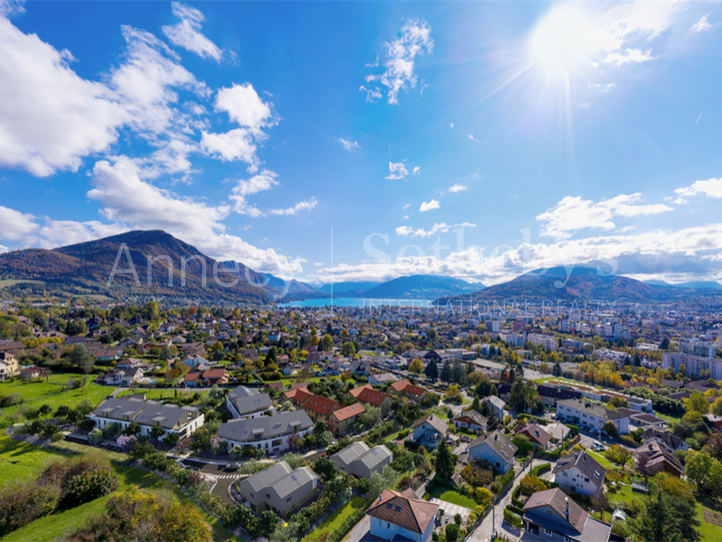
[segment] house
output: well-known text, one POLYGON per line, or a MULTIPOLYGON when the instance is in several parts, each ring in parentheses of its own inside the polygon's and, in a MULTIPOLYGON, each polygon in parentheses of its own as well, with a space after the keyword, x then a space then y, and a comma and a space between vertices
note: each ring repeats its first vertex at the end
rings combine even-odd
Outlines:
POLYGON ((322 396, 314 394, 310 394, 301 405, 315 423, 320 420, 322 420, 328 423, 329 421, 329 416, 336 410, 342 408, 342 406, 334 401, 322 396))
POLYGON ((669 451, 673 453, 677 451, 689 451, 689 446, 687 442, 668 431, 664 431, 657 428, 652 427, 645 430, 642 435, 644 443, 656 441, 663 446, 669 451))
POLYGON ((292 402, 296 406, 301 406, 309 397, 313 395, 305 386, 303 387, 299 387, 288 391, 283 394, 284 399, 292 402))
POLYGON ((328 418, 328 427, 335 435, 342 436, 348 434, 352 425, 357 421, 358 417, 365 412, 364 407, 359 403, 355 403, 355 404, 332 411, 328 418))
POLYGON ((17 357, 14 355, 7 352, 0 352, 0 379, 10 378, 14 373, 18 371, 19 365, 17 357))
POLYGON ((540 447, 545 450, 548 444, 551 439, 551 435, 537 424, 529 424, 521 428, 517 428, 514 432, 515 435, 524 435, 531 441, 535 448, 540 447))
POLYGON ((116 365, 116 369, 132 369, 137 367, 141 367, 144 362, 142 360, 135 358, 128 358, 128 359, 120 361, 116 365))
POLYGON ((224 384, 228 382, 228 377, 226 374, 226 368, 211 368, 204 371, 203 376, 203 380, 204 384, 209 385, 220 385, 224 384))
POLYGON ((503 420, 504 416, 504 411, 507 404, 499 397, 491 395, 486 397, 482 399, 482 402, 488 403, 491 410, 498 420, 503 420))
POLYGON ((369 375, 369 384, 374 385, 385 385, 390 384, 398 380, 398 378, 392 374, 388 373, 383 373, 376 375, 369 375))
POLYGON ((559 488, 554 488, 532 494, 524 507, 523 521, 525 530, 531 534, 553 542, 608 542, 611 534, 611 525, 602 522, 593 518, 559 488))
POLYGON ((667 448, 656 441, 652 440, 637 448, 634 452, 635 459, 638 470, 646 476, 653 476, 659 472, 665 472, 671 475, 679 477, 683 476, 684 472, 684 468, 679 460, 674 453, 670 452, 667 448))
POLYGON ((207 360, 203 357, 198 355, 193 355, 185 358, 180 362, 186 365, 192 369, 200 365, 206 366, 208 364, 207 360))
POLYGON ((426 394, 426 389, 413 385, 406 379, 390 384, 386 391, 393 395, 403 396, 418 401, 422 401, 426 394))
POLYGON ((183 383, 185 387, 195 387, 202 386, 202 377, 203 373, 199 372, 189 372, 184 376, 183 383))
POLYGON ((271 510, 285 518, 290 514, 297 511, 312 499, 318 491, 319 479, 308 466, 292 470, 285 461, 281 461, 240 482, 240 493, 245 498, 247 506, 254 512, 259 514, 266 510, 271 510))
POLYGON ((662 427, 666 425, 667 421, 663 419, 657 417, 651 414, 642 414, 636 413, 630 416, 630 423, 638 427, 662 427))
POLYGON ((616 410, 610 410, 599 404, 586 400, 570 399, 557 402, 557 419, 568 422, 586 429, 601 432, 603 425, 609 421, 614 422, 618 429, 619 434, 627 434, 629 425, 629 416, 616 410))
POLYGON ((262 415, 267 412, 275 415, 276 409, 269 395, 265 393, 261 393, 257 390, 243 386, 239 386, 226 395, 225 402, 227 408, 234 418, 254 418, 262 415))
POLYGON ((439 508, 438 504, 422 500, 410 488, 400 492, 386 489, 365 512, 370 518, 370 535, 385 540, 410 540, 416 542, 428 542, 431 538, 439 508))
POLYGON ((538 396, 545 406, 554 407, 556 404, 558 390, 556 387, 541 385, 537 385, 538 396))
POLYGON ((353 361, 351 367, 351 371, 357 376, 366 376, 370 375, 371 371, 371 366, 368 360, 364 359, 357 359, 353 361))
POLYGON ((413 433, 412 440, 427 448, 431 448, 435 449, 438 445, 442 438, 445 438, 448 430, 448 425, 434 414, 429 414, 417 420, 412 426, 413 433))
POLYGON ((350 390, 350 394, 360 402, 380 408, 382 416, 386 416, 391 408, 392 400, 391 396, 383 392, 374 389, 368 385, 364 385, 364 386, 350 390))
POLYGON ((26 379, 32 379, 40 377, 44 372, 42 368, 35 366, 31 366, 20 369, 21 378, 26 379))
POLYGON ((500 474, 504 474, 513 468, 514 456, 518 449, 504 434, 497 430, 479 437, 468 445, 469 458, 488 461, 500 474))
POLYGON ((350 474, 365 478, 370 479, 373 472, 381 472, 386 465, 390 464, 393 460, 393 454, 383 445, 374 447, 370 449, 366 443, 362 441, 358 441, 334 454, 329 458, 336 466, 340 471, 350 474))
POLYGON ((267 453, 277 453, 290 448, 289 439, 294 434, 300 438, 311 433, 313 429, 313 423, 304 410, 289 412, 282 412, 274 416, 262 416, 254 418, 240 418, 232 420, 221 425, 218 432, 218 436, 227 440, 228 451, 232 449, 235 445, 248 446, 267 450, 267 453))
POLYGON ((108 347, 104 348, 99 348, 89 349, 90 354, 93 355, 96 361, 109 361, 116 360, 122 356, 123 352, 122 348, 116 347, 108 347))
POLYGON ((598 495, 602 492, 606 473, 606 469, 602 466, 585 451, 582 451, 560 457, 555 466, 553 472, 555 477, 554 482, 564 489, 570 491, 594 497, 598 495))
POLYGON ((487 428, 488 419, 477 412, 473 410, 462 411, 462 413, 451 420, 455 427, 469 429, 476 431, 480 430, 485 432, 487 428))
POLYGON ((140 367, 129 369, 118 369, 107 374, 104 379, 103 383, 107 385, 118 386, 130 386, 132 383, 140 381, 144 376, 144 370, 140 367))
POLYGON ((163 405, 157 402, 134 397, 128 398, 111 398, 104 401, 92 412, 87 417, 95 422, 96 426, 101 429, 111 423, 118 423, 124 430, 132 422, 137 422, 141 429, 140 435, 149 436, 151 429, 155 426, 159 426, 164 429, 164 435, 158 438, 161 440, 170 433, 178 434, 182 438, 191 436, 193 432, 204 424, 204 415, 197 408, 188 406, 180 407, 173 405, 163 405))
POLYGON ((569 435, 570 431, 569 427, 559 422, 555 422, 544 427, 548 434, 549 433, 553 441, 563 442, 567 437, 569 435))

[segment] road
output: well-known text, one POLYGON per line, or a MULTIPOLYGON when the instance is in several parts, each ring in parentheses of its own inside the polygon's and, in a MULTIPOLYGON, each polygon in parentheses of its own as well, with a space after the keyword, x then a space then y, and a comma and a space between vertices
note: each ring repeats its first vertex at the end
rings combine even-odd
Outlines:
MULTIPOLYGON (((525 470, 527 475, 531 469, 549 461, 535 459, 532 464, 527 467, 514 481, 512 485, 505 493, 501 495, 493 511, 488 513, 480 525, 474 531, 468 540, 476 542, 488 540, 492 539, 492 530, 498 534, 502 534, 512 540, 516 540, 519 535, 516 529, 503 522, 503 512, 507 505, 511 504, 512 494, 524 476, 525 470)), ((544 479, 548 477, 550 473, 545 473, 544 479)))
POLYGON ((221 464, 212 464, 185 458, 182 462, 186 465, 197 468, 202 472, 214 475, 217 479, 217 483, 212 492, 220 497, 223 502, 232 505, 236 505, 230 497, 228 492, 229 486, 242 476, 235 467, 232 468, 227 465, 221 464))

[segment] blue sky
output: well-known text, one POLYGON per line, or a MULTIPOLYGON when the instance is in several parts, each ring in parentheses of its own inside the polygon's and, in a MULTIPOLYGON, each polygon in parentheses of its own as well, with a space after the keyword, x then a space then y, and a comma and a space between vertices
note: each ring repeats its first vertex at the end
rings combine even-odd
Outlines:
POLYGON ((673 3, 286 3, 0 2, 0 251, 32 246, 50 248, 136 229, 163 229, 218 259, 236 259, 260 270, 311 281, 378 280, 416 273, 445 274, 492 284, 537 267, 602 260, 625 275, 671 280, 722 279, 722 163, 719 102, 722 10, 715 4, 673 3))

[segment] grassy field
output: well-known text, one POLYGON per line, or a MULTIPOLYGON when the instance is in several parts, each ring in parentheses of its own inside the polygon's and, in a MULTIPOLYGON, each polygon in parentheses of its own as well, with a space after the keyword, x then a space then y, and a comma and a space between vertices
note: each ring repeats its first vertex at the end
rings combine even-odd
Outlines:
POLYGON ((338 529, 345 520, 357 510, 366 505, 366 499, 357 496, 352 498, 348 504, 327 517, 317 528, 306 536, 303 540, 305 542, 310 542, 324 539, 324 537, 338 529))
POLYGON ((441 486, 434 486, 430 492, 431 497, 460 506, 474 510, 477 506, 477 504, 474 500, 459 493, 447 487, 441 486))
MULTIPOLYGON (((1 542, 51 542, 82 525, 88 518, 102 513, 111 494, 88 503, 41 518, 3 537, 1 542)), ((67 455, 17 441, 8 437, 0 436, 0 485, 18 478, 32 478, 38 475, 48 461, 58 457, 68 457, 67 455)), ((136 468, 113 466, 118 478, 118 492, 134 487, 150 490, 163 490, 174 499, 189 503, 171 484, 156 476, 136 468)), ((227 540, 233 538, 232 534, 202 510, 198 509, 209 524, 213 527, 216 540, 227 540)))
POLYGON ((20 405, 2 409, 2 417, 0 417, 0 426, 7 425, 3 423, 9 414, 16 411, 20 406, 25 405, 36 407, 46 404, 55 410, 59 405, 76 406, 86 399, 94 407, 100 404, 104 398, 112 392, 111 388, 89 383, 83 388, 63 392, 63 384, 70 378, 79 375, 54 375, 46 382, 30 382, 24 381, 4 382, 0 383, 0 394, 7 395, 18 393, 23 397, 24 402, 20 405))
MULTIPOLYGON (((144 393, 147 399, 153 400, 172 399, 175 395, 175 390, 161 389, 143 390, 145 389, 138 389, 134 390, 122 390, 116 397, 124 397, 136 393, 144 393)), ((181 395, 198 393, 202 396, 208 395, 209 390, 201 391, 190 390, 186 391, 178 390, 178 395, 181 395)))
POLYGON ((602 455, 596 452, 590 451, 592 450, 587 450, 587 453, 603 466, 604 468, 609 469, 615 469, 617 466, 602 455))
POLYGON ((24 280, 8 279, 0 280, 0 289, 17 285, 18 284, 32 284, 41 286, 45 286, 45 282, 36 280, 24 280))

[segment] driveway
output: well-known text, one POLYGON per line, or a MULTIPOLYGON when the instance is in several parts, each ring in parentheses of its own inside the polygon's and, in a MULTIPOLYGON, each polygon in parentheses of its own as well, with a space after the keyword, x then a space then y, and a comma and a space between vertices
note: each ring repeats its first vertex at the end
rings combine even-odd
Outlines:
POLYGON ((370 529, 370 516, 365 515, 362 519, 346 536, 341 542, 360 542, 368 540, 371 540, 370 529))
POLYGON ((469 515, 474 510, 437 499, 432 497, 431 502, 438 504, 440 508, 444 510, 444 515, 441 520, 441 526, 442 532, 445 532, 446 525, 454 522, 454 517, 456 514, 460 514, 462 518, 462 524, 465 522, 469 515))
POLYGON ((231 468, 227 465, 223 464, 207 463, 186 459, 182 462, 191 467, 198 468, 201 472, 211 474, 217 478, 217 482, 212 491, 213 494, 219 496, 224 503, 235 506, 235 502, 229 497, 229 486, 235 482, 235 480, 243 476, 237 472, 235 467, 231 468))

